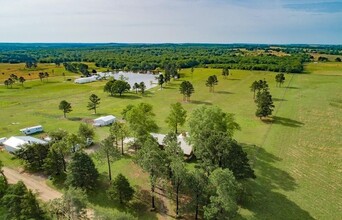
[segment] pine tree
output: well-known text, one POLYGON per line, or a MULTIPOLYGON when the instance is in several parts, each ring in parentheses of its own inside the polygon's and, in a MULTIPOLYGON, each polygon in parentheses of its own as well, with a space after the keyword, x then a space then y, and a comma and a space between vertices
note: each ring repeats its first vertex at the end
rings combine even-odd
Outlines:
POLYGON ((97 110, 99 103, 100 105, 100 100, 101 100, 97 95, 93 94, 89 97, 88 107, 87 105, 89 111, 90 110, 94 110, 95 115, 96 113, 96 108, 97 110))
POLYGON ((131 187, 129 182, 127 178, 120 173, 117 176, 112 183, 109 190, 108 189, 108 193, 111 199, 116 200, 114 199, 118 199, 121 204, 125 204, 131 200, 132 200, 135 190, 131 187))

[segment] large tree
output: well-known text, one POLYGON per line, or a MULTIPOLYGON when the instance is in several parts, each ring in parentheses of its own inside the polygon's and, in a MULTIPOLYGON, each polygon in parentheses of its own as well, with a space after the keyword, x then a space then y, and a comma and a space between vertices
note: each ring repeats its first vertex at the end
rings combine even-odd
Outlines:
POLYGON ((180 92, 183 96, 183 101, 189 101, 191 96, 194 92, 194 88, 192 84, 188 81, 183 81, 180 85, 180 86, 179 90, 180 92))
POLYGON ((121 80, 116 80, 113 84, 111 88, 111 94, 119 94, 119 96, 122 96, 123 93, 129 91, 131 88, 128 82, 121 80))
POLYGON ((197 141, 198 145, 197 144, 194 152, 200 163, 201 167, 209 173, 218 168, 229 168, 233 173, 236 179, 240 179, 255 178, 254 172, 250 165, 248 160, 247 155, 243 150, 241 146, 226 133, 221 131, 209 130, 206 129, 201 135, 197 141))
POLYGON ((33 144, 28 144, 24 147, 16 151, 15 154, 20 159, 24 160, 26 168, 33 171, 42 171, 43 169, 44 161, 47 156, 49 152, 49 145, 45 144, 35 143, 31 143, 33 144))
POLYGON ((234 114, 226 113, 222 111, 223 110, 216 106, 208 106, 202 105, 194 109, 188 120, 190 131, 190 139, 197 139, 201 135, 202 131, 209 130, 215 130, 225 132, 232 137, 235 131, 240 129, 240 127, 235 121, 234 114))
POLYGON ((174 104, 171 104, 171 111, 169 115, 167 116, 166 121, 166 122, 172 130, 173 129, 176 134, 178 133, 178 128, 179 126, 183 126, 186 120, 187 112, 182 106, 181 103, 178 102, 174 104))
POLYGON ((237 198, 238 194, 239 186, 233 175, 233 173, 227 169, 216 169, 210 176, 209 178, 211 186, 214 190, 214 194, 210 198, 210 203, 204 207, 204 217, 209 220, 214 219, 231 219, 235 217, 237 213, 238 208, 237 203, 237 198))
POLYGON ((225 80, 227 77, 227 75, 228 77, 230 73, 228 68, 226 67, 222 69, 222 74, 225 80))
POLYGON ((160 85, 160 89, 164 88, 162 87, 165 81, 164 79, 164 75, 162 74, 161 73, 158 77, 158 84, 160 85))
POLYGON ((213 76, 209 76, 206 82, 206 86, 209 87, 209 91, 212 92, 214 92, 214 86, 218 84, 218 80, 216 75, 211 75, 213 76))
POLYGON ((108 175, 110 181, 112 178, 111 165, 112 163, 120 158, 120 154, 117 148, 117 146, 112 136, 109 136, 100 143, 100 147, 99 148, 96 152, 96 157, 101 161, 105 161, 107 162, 108 170, 108 175))
POLYGON ((66 113, 70 113, 72 110, 71 104, 65 100, 62 100, 59 105, 59 109, 63 111, 64 117, 65 119, 66 117, 66 113))
POLYGON ((68 167, 67 182, 68 185, 73 187, 80 188, 88 190, 94 189, 96 185, 97 179, 99 175, 94 163, 90 157, 85 153, 80 151, 76 152, 72 155, 70 163, 68 167))
POLYGON ((120 173, 119 173, 112 183, 108 191, 108 193, 111 199, 116 200, 120 200, 118 201, 122 204, 125 204, 131 200, 132 200, 135 190, 131 187, 129 182, 127 178, 120 173))
POLYGON ((165 153, 160 149, 159 145, 155 139, 151 137, 149 137, 144 143, 142 148, 138 151, 136 159, 137 163, 141 166, 143 170, 149 174, 149 178, 151 187, 151 200, 152 206, 151 210, 155 210, 155 189, 157 182, 158 178, 162 177, 164 175, 165 171, 165 153))
POLYGON ((149 136, 149 133, 157 131, 158 127, 154 119, 155 114, 153 113, 153 109, 152 105, 145 103, 141 103, 137 105, 131 105, 127 106, 124 117, 128 123, 129 127, 132 132, 133 136, 138 139, 137 141, 142 143, 147 136, 149 136))
POLYGON ((274 108, 272 97, 267 87, 264 90, 258 91, 255 102, 257 105, 257 109, 255 115, 261 119, 262 117, 266 117, 273 114, 272 113, 274 108))
POLYGON ((20 76, 22 77, 19 77, 19 81, 22 85, 23 86, 25 81, 26 81, 24 77, 20 76))
POLYGON ((95 115, 96 113, 96 108, 97 110, 99 103, 100 105, 100 100, 101 100, 97 95, 93 94, 89 97, 89 101, 87 106, 88 108, 88 110, 94 110, 95 115))
POLYGON ((276 84, 277 86, 281 87, 281 85, 285 82, 285 78, 284 73, 280 73, 275 76, 276 84))

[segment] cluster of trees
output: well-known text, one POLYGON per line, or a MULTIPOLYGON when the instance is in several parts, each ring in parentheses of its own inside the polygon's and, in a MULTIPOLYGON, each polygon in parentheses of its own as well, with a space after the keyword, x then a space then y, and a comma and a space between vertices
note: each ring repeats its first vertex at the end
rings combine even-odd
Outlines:
POLYGON ((146 86, 144 82, 139 82, 141 83, 136 83, 133 85, 133 89, 136 91, 136 95, 137 94, 139 90, 141 94, 144 95, 146 88, 146 86))
POLYGON ((7 179, 2 170, 3 166, 0 160, 0 203, 3 208, 5 208, 7 216, 7 219, 48 219, 45 212, 44 212, 36 198, 36 195, 30 190, 28 190, 22 181, 12 185, 8 183, 7 179))
MULTIPOLYGON (((110 93, 111 96, 115 96, 117 93, 121 97, 124 92, 128 92, 131 88, 130 84, 127 81, 119 79, 119 80, 112 78, 106 83, 104 87, 104 91, 110 93)), ((144 88, 143 91, 145 91, 144 88)))
POLYGON ((127 122, 128 127, 135 139, 135 144, 140 146, 136 156, 136 162, 148 173, 151 187, 151 209, 155 210, 155 192, 157 187, 160 187, 161 182, 167 183, 171 190, 172 197, 176 204, 176 214, 180 216, 182 208, 193 210, 197 220, 199 215, 203 215, 207 219, 220 219, 235 216, 237 209, 237 202, 243 185, 241 180, 245 180, 251 178, 255 178, 254 172, 249 164, 247 154, 243 150, 240 144, 232 138, 235 130, 240 129, 239 125, 234 121, 234 115, 225 113, 219 107, 212 107, 202 106, 194 110, 189 119, 190 137, 190 141, 194 148, 194 155, 199 161, 198 165, 195 170, 189 171, 184 160, 183 152, 177 139, 177 133, 179 129, 186 121, 187 113, 179 102, 171 105, 171 110, 166 120, 171 130, 169 134, 165 137, 163 146, 164 150, 160 147, 156 139, 151 136, 149 132, 155 132, 157 128, 154 117, 152 106, 144 103, 136 105, 129 105, 124 109, 123 114, 127 122), (188 201, 183 204, 180 201, 188 201))
POLYGON ((289 50, 290 56, 276 56, 271 54, 261 55, 256 55, 248 53, 244 53, 240 48, 246 48, 249 50, 256 50, 260 48, 270 49, 270 45, 219 45, 197 44, 179 45, 173 44, 149 45, 143 44, 139 45, 115 44, 95 45, 91 44, 85 45, 62 45, 44 45, 44 48, 37 45, 31 49, 32 45, 24 45, 26 46, 14 45, 10 47, 7 45, 3 45, 4 49, 0 46, 1 55, 0 56, 0 62, 9 62, 13 63, 24 62, 31 60, 36 60, 41 63, 69 63, 67 67, 69 71, 74 72, 82 71, 84 75, 88 74, 86 70, 81 70, 70 62, 95 62, 97 66, 115 70, 127 70, 136 72, 141 71, 153 71, 157 69, 164 69, 172 75, 176 75, 175 70, 180 68, 205 67, 221 68, 226 67, 232 69, 265 70, 280 72, 303 72, 303 62, 307 61, 307 55, 301 50, 289 50), (23 53, 23 47, 27 48, 23 53))
POLYGON ((27 80, 22 76, 18 77, 17 75, 13 74, 12 73, 8 79, 4 81, 4 85, 8 88, 9 88, 9 85, 12 89, 12 85, 16 82, 22 83, 20 84, 23 86, 24 86, 24 82, 27 80))
POLYGON ((46 80, 48 80, 49 74, 48 72, 39 72, 38 76, 39 76, 41 83, 45 77, 46 80))
MULTIPOLYGON (((251 86, 251 91, 253 91, 254 93, 254 100, 257 106, 257 109, 255 115, 261 119, 262 117, 266 117, 273 114, 272 113, 274 108, 272 97, 269 90, 269 87, 266 80, 260 80, 258 81, 254 81, 251 86), (256 98, 255 96, 255 92, 258 92, 257 93, 256 98)), ((276 76, 276 80, 281 80, 282 82, 286 79, 283 75, 279 74, 276 76)))
POLYGON ((88 65, 87 65, 83 63, 72 63, 64 62, 63 65, 65 69, 66 70, 71 72, 76 73, 80 72, 81 73, 85 76, 89 76, 90 74, 88 70, 88 65))
MULTIPOLYGON (((98 109, 100 102, 101 99, 96 95, 95 94, 91 94, 89 98, 89 100, 87 106, 88 110, 94 110, 95 115, 96 114, 96 110, 98 109)), ((64 118, 66 118, 66 114, 71 112, 72 110, 72 108, 71 103, 67 102, 66 100, 62 100, 60 103, 58 108, 63 112, 64 118)))

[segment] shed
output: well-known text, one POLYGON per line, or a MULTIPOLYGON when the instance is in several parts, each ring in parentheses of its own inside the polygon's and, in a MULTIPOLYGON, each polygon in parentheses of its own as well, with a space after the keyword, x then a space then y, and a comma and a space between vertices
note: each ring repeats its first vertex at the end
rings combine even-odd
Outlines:
POLYGON ((43 127, 40 125, 36 125, 38 126, 29 127, 21 129, 20 130, 23 134, 27 135, 35 133, 41 132, 43 131, 43 127))
POLYGON ((79 84, 89 83, 92 82, 97 81, 97 76, 89 76, 91 77, 87 77, 79 78, 73 81, 76 83, 79 84))
POLYGON ((109 125, 115 122, 116 118, 116 117, 112 115, 107 115, 109 116, 103 116, 96 119, 94 119, 94 121, 93 125, 97 127, 99 127, 109 125))
POLYGON ((37 143, 38 144, 47 144, 47 142, 33 137, 27 136, 13 136, 11 137, 3 143, 4 146, 7 151, 12 153, 22 148, 24 145, 37 143))

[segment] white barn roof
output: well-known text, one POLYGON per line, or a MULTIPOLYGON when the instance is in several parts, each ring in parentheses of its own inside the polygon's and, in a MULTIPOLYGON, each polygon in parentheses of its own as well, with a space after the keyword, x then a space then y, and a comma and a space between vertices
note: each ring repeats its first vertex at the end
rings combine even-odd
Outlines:
POLYGON ((39 144, 47 144, 47 142, 40 139, 34 138, 35 137, 25 136, 13 136, 11 137, 3 143, 6 149, 10 148, 14 150, 19 150, 23 145, 28 144, 38 143, 39 144))
POLYGON ((99 121, 110 121, 116 118, 114 117, 116 116, 110 115, 106 116, 104 116, 94 119, 94 122, 99 121))

